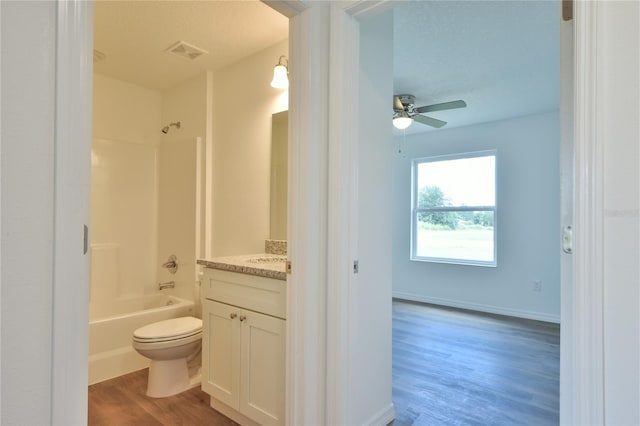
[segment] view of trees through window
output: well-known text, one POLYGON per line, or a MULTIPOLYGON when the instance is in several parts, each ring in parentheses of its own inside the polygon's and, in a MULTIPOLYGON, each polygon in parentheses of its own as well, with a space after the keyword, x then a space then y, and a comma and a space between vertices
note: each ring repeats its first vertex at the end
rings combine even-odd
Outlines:
POLYGON ((439 157, 414 161, 414 190, 413 259, 458 263, 467 263, 489 265, 495 265, 495 154, 475 153, 453 158, 439 157))

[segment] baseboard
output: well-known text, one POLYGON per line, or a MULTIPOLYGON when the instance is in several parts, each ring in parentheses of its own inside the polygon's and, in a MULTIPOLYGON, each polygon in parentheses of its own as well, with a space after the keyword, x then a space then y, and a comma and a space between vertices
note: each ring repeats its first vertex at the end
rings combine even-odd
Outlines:
POLYGON ((364 423, 363 424, 375 426, 385 426, 392 422, 395 418, 395 411, 393 402, 386 407, 381 410, 364 423))
POLYGON ((522 318, 560 324, 560 316, 537 312, 513 309, 489 305, 472 303, 455 300, 433 297, 404 292, 398 292, 394 291, 392 297, 412 301, 421 302, 451 307, 483 312, 522 318))

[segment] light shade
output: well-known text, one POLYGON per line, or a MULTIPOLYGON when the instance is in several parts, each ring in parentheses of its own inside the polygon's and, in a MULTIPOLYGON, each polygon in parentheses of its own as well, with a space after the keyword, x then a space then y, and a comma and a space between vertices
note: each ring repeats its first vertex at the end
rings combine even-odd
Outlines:
POLYGON ((273 78, 271 82, 271 86, 278 89, 286 89, 289 87, 288 74, 288 61, 284 55, 281 55, 278 62, 274 67, 274 71, 273 78))
POLYGON ((412 124, 413 120, 405 111, 400 111, 402 112, 398 112, 397 116, 393 118, 393 125, 398 129, 403 130, 407 128, 412 124))
POLYGON ((274 73, 273 78, 271 82, 272 87, 280 89, 284 89, 288 88, 289 84, 286 67, 283 65, 276 65, 274 68, 274 73))

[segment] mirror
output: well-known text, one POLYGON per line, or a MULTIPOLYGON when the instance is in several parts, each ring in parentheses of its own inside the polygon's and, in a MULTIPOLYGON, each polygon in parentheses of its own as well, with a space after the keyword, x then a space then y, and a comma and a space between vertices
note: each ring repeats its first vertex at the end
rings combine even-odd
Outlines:
POLYGON ((286 240, 287 236, 287 203, 288 181, 288 111, 272 114, 271 156, 270 211, 270 238, 276 240, 286 240))

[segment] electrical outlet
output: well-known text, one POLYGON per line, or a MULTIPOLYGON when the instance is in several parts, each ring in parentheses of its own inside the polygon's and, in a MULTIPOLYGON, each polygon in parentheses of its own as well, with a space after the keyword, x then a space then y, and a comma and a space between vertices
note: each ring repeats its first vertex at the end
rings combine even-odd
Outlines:
POLYGON ((542 290, 542 281, 540 280, 534 280, 532 290, 535 292, 541 292, 542 290))

